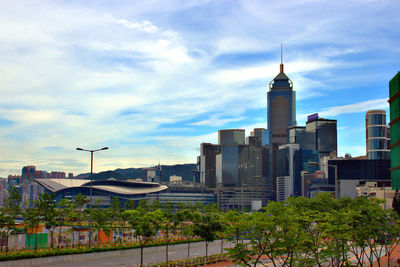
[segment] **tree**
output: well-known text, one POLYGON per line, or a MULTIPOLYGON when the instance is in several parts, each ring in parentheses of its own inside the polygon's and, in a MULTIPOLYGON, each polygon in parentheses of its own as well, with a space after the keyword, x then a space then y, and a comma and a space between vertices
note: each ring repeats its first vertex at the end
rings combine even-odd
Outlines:
POLYGON ((196 235, 200 236, 200 237, 204 238, 206 246, 206 256, 208 256, 208 247, 210 243, 214 241, 217 237, 217 232, 221 230, 221 222, 220 222, 218 214, 212 213, 202 213, 194 220, 195 226, 194 231, 196 235))
POLYGON ((1 232, 1 251, 3 251, 3 240, 6 239, 6 252, 8 252, 9 245, 8 242, 8 237, 12 232, 15 226, 15 220, 21 215, 22 211, 20 206, 21 202, 21 197, 17 189, 13 186, 11 186, 8 193, 8 197, 5 199, 3 204, 0 208, 0 214, 1 212, 0 221, 0 225, 3 230, 1 232))
POLYGON ((58 226, 57 221, 57 214, 55 206, 54 196, 47 193, 44 193, 39 195, 38 203, 38 207, 40 211, 43 216, 43 220, 45 224, 45 227, 50 231, 51 243, 51 249, 55 248, 54 247, 54 232, 57 226, 58 226))
POLYGON ((62 227, 66 225, 70 221, 70 217, 72 212, 72 208, 73 208, 70 200, 66 199, 61 199, 59 203, 56 206, 56 216, 55 218, 57 227, 59 228, 58 235, 58 248, 60 251, 61 247, 61 233, 62 227))
POLYGON ((109 234, 109 229, 107 226, 108 220, 110 217, 109 210, 107 209, 103 209, 98 205, 96 205, 96 207, 92 209, 92 226, 94 231, 97 231, 97 243, 99 246, 100 238, 100 231, 102 230, 107 234, 109 234))
POLYGON ((168 256, 169 244, 171 241, 176 230, 177 222, 176 215, 173 210, 173 204, 169 202, 168 202, 163 205, 163 210, 158 210, 154 211, 157 212, 158 216, 159 228, 163 234, 163 237, 166 244, 166 262, 168 262, 169 261, 168 256))
POLYGON ((145 244, 157 233, 158 227, 157 219, 160 215, 159 216, 159 211, 147 211, 139 209, 135 210, 130 210, 126 211, 129 223, 134 230, 134 236, 138 239, 140 247, 141 259, 141 265, 143 265, 143 252, 145 244))
POLYGON ((72 215, 76 222, 77 222, 78 232, 78 247, 80 247, 80 232, 82 225, 82 223, 85 219, 86 218, 86 214, 83 212, 84 210, 85 205, 89 203, 86 196, 85 196, 80 193, 75 198, 73 202, 73 207, 74 211, 72 215))
POLYGON ((400 195, 398 189, 396 189, 395 194, 393 198, 392 207, 397 213, 398 214, 400 215, 400 195))
POLYGON ((109 213, 111 221, 111 225, 113 230, 114 242, 115 244, 117 241, 117 235, 119 232, 119 231, 118 227, 122 225, 123 223, 121 222, 123 218, 121 215, 122 213, 122 209, 121 204, 116 196, 112 198, 111 206, 109 209, 109 213))
POLYGON ((188 208, 184 208, 182 205, 182 209, 178 211, 176 215, 177 217, 178 228, 180 229, 180 234, 184 237, 187 242, 188 246, 187 247, 187 256, 189 259, 190 255, 190 246, 191 242, 195 236, 194 228, 194 222, 193 224, 194 218, 195 218, 199 216, 199 212, 191 212, 188 208))
POLYGON ((135 206, 135 201, 134 203, 131 199, 127 199, 129 200, 126 200, 125 205, 125 209, 127 210, 131 210, 135 209, 136 205, 135 206))
MULTIPOLYGON (((27 225, 26 228, 27 232, 31 231, 35 235, 35 239, 34 250, 36 253, 37 249, 37 238, 38 234, 37 233, 40 223, 42 220, 43 214, 40 209, 39 204, 39 200, 35 201, 31 201, 29 205, 27 203, 28 208, 25 209, 24 214, 24 220, 27 225)), ((28 234, 28 240, 32 241, 31 240, 31 234, 28 234)))

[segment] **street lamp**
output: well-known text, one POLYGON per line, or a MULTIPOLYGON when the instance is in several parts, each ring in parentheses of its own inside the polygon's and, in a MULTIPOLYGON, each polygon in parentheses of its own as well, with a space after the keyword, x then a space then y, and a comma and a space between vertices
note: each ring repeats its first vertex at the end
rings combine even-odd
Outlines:
POLYGON ((308 162, 309 165, 325 166, 329 167, 333 167, 335 171, 335 198, 338 198, 338 186, 337 181, 338 183, 337 169, 337 165, 324 164, 315 162, 308 162))
POLYGON ((91 211, 92 205, 92 185, 93 167, 93 153, 99 151, 104 150, 108 150, 108 147, 102 147, 104 148, 93 150, 89 150, 80 148, 76 148, 76 150, 88 152, 92 153, 91 154, 91 165, 90 184, 90 196, 89 200, 90 210, 89 216, 90 214, 89 221, 89 248, 91 248, 91 232, 92 214, 92 209, 91 211))

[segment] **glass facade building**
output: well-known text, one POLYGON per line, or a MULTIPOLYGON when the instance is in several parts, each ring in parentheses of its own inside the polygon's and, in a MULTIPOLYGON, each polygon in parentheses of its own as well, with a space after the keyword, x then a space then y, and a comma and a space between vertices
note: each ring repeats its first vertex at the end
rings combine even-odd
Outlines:
POLYGON ((280 73, 269 83, 269 91, 267 94, 267 115, 268 119, 269 141, 270 143, 279 145, 288 143, 288 136, 287 131, 288 127, 296 125, 296 98, 295 91, 293 91, 293 83, 286 75, 283 70, 283 65, 281 62, 280 67, 280 73))
POLYGON ((386 125, 386 114, 385 110, 371 110, 366 113, 366 153, 368 159, 390 159, 390 151, 388 148, 388 143, 390 142, 390 138, 388 138, 388 125, 386 125))
POLYGON ((312 140, 310 150, 317 150, 319 154, 319 158, 327 156, 337 156, 337 120, 333 120, 320 118, 315 118, 315 119, 307 121, 306 126, 306 131, 309 136, 306 138, 311 138, 308 140, 312 140))
POLYGON ((220 151, 220 146, 218 145, 213 144, 209 143, 202 143, 200 147, 199 173, 200 177, 200 183, 208 187, 216 187, 216 155, 221 152, 220 151))
POLYGON ((219 130, 218 133, 218 137, 219 145, 241 145, 245 144, 245 130, 243 129, 228 129, 226 130, 219 130))
MULTIPOLYGON (((329 160, 328 163, 330 165, 337 165, 338 180, 364 180, 369 181, 386 180, 390 180, 390 170, 389 172, 390 164, 390 159, 382 160, 370 160, 372 159, 360 160, 350 159, 348 160, 329 160)), ((329 184, 335 184, 335 177, 334 168, 329 168, 328 172, 329 184)))

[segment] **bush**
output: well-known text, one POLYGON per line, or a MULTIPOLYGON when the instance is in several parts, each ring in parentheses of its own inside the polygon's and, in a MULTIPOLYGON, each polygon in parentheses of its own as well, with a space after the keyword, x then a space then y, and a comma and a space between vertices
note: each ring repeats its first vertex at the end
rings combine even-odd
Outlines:
POLYGON ((206 257, 207 256, 202 256, 194 258, 190 258, 182 260, 178 260, 166 262, 161 262, 161 263, 145 265, 144 267, 164 267, 173 266, 180 267, 205 265, 218 262, 225 261, 227 260, 227 254, 215 254, 217 255, 213 255, 206 257))

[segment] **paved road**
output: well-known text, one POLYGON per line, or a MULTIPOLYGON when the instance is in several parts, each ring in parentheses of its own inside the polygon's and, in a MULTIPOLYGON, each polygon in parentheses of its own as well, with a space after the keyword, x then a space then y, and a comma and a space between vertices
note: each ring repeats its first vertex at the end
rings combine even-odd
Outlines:
MULTIPOLYGON (((41 258, 41 262, 36 262, 32 264, 29 259, 14 261, 12 266, 42 266, 65 267, 69 266, 92 267, 96 267, 111 266, 115 267, 119 266, 124 267, 134 267, 140 264, 140 249, 129 250, 129 255, 124 255, 116 257, 110 252, 103 252, 95 253, 99 255, 99 259, 82 261, 80 258, 78 262, 73 263, 51 264, 48 258, 41 258), (110 258, 106 256, 110 254, 110 258)), ((144 249, 144 264, 162 262, 166 260, 165 250, 165 246, 158 247, 150 247, 144 249)), ((187 244, 169 245, 169 260, 185 259, 187 256, 187 244)), ((197 242, 195 243, 191 243, 190 254, 191 257, 196 257, 205 255, 205 242, 197 242)), ((221 241, 215 241, 209 245, 208 250, 209 255, 221 253, 221 241)), ((224 242, 224 247, 229 247, 231 243, 224 242)), ((4 264, 7 262, 0 263, 0 266, 9 266, 4 264)))

